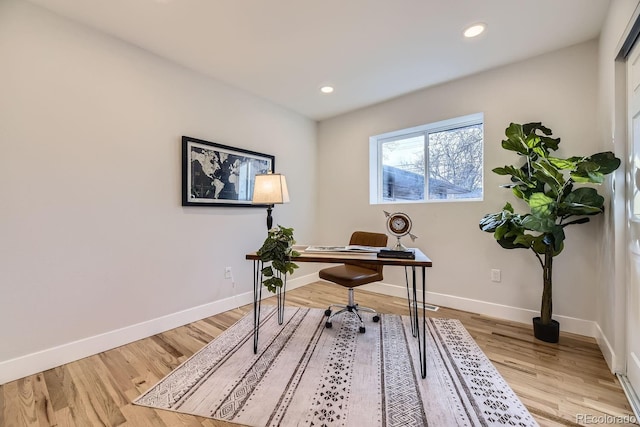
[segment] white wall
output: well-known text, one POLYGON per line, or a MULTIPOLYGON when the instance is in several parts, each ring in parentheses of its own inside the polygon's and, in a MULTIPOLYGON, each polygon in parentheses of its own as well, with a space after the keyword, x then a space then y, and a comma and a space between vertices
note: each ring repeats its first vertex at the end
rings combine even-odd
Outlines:
MULTIPOLYGON (((616 191, 606 212, 602 238, 601 250, 597 254, 601 268, 595 298, 597 302, 596 319, 601 332, 598 337, 601 349, 612 371, 624 371, 625 335, 624 323, 626 303, 625 265, 624 211, 625 207, 624 182, 624 161, 622 167, 615 173, 616 191), (616 223, 620 226, 617 230, 616 223)), ((626 75, 624 62, 614 62, 626 34, 626 29, 639 3, 638 0, 614 0, 611 4, 599 41, 599 64, 598 123, 602 150, 615 151, 618 156, 624 159, 626 150, 626 75)), ((612 179, 608 179, 607 186, 612 189, 612 179)))
MULTIPOLYGON (((498 187, 505 179, 491 172, 491 168, 517 162, 516 155, 502 149, 500 143, 510 122, 541 121, 563 139, 559 155, 589 155, 599 150, 600 143, 596 128, 597 67, 598 47, 596 40, 418 92, 321 122, 318 127, 318 168, 319 178, 318 221, 325 243, 341 242, 354 229, 385 231, 383 210, 407 212, 413 219, 413 233, 420 237, 414 243, 433 259, 434 265, 428 273, 427 285, 431 302, 527 321, 539 310, 542 284, 542 269, 530 251, 501 249, 490 234, 479 231, 478 222, 485 213, 499 211, 507 200, 519 209, 523 205, 509 191, 498 187), (377 205, 368 205, 368 138, 373 135, 478 112, 485 113, 485 194, 483 202, 377 205), (489 280, 492 267, 502 270, 502 283, 494 283, 489 280)), ((596 265, 593 254, 598 243, 592 237, 602 225, 602 219, 597 218, 589 224, 567 229, 566 250, 554 261, 554 313, 560 318, 563 329, 592 335, 595 317, 596 265)), ((386 268, 384 282, 396 286, 404 283, 403 272, 386 268)))
MULTIPOLYGON (((245 295, 252 290, 252 263, 244 259, 244 253, 257 249, 266 235, 265 209, 181 207, 181 134, 274 155, 277 171, 287 175, 292 203, 274 208, 275 222, 294 227, 299 241, 314 240, 316 122, 188 70, 142 50, 52 14, 36 6, 17 0, 0 1, 0 326, 0 383, 24 375, 111 344, 115 345, 191 319, 235 306, 235 295, 245 295), (236 288, 223 276, 225 266, 233 267, 236 288), (100 342, 100 335, 116 332, 116 336, 100 342), (51 358, 42 354, 53 349, 61 350, 51 358), (140 326, 130 334, 125 331, 133 325, 140 326)), ((296 277, 307 275, 311 266, 302 266, 296 277)))

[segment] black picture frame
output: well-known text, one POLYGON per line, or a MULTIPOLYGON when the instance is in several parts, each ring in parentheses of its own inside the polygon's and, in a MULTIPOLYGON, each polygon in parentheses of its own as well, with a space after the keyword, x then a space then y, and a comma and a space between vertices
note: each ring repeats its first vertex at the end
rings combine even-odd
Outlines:
POLYGON ((275 156, 220 144, 182 135, 182 206, 204 206, 243 207, 263 207, 267 205, 252 204, 251 200, 256 174, 274 172, 275 156))

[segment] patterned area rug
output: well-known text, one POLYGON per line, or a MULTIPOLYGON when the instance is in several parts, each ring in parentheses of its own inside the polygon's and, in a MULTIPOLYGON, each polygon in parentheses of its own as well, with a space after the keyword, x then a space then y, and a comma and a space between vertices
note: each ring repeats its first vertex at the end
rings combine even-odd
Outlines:
POLYGON ((249 426, 478 426, 483 425, 536 426, 535 421, 458 320, 431 318, 427 320, 427 379, 420 377, 417 339, 412 336, 409 317, 383 314, 379 323, 374 323, 365 312, 366 333, 360 334, 354 316, 347 313, 336 318, 331 329, 325 329, 324 310, 286 306, 284 325, 278 325, 276 307, 262 306, 259 353, 253 354, 253 313, 247 315, 186 361, 134 402, 141 405, 218 419, 249 426))

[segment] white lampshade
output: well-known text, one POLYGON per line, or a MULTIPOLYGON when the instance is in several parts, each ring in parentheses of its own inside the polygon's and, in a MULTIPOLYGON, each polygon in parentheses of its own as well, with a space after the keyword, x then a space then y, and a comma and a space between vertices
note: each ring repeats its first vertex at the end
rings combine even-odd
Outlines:
POLYGON ((287 203, 290 201, 285 176, 281 174, 270 174, 259 174, 255 176, 254 186, 252 200, 252 204, 265 204, 269 205, 287 203))

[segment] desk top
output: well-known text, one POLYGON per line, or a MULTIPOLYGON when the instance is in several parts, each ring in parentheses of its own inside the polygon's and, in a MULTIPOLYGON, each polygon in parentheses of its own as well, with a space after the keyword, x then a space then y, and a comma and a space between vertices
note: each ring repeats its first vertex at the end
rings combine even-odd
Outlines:
MULTIPOLYGON (((432 267, 432 262, 419 248, 409 248, 415 251, 415 259, 382 258, 378 258, 376 253, 350 252, 304 252, 308 245, 294 245, 293 249, 300 253, 300 256, 290 258, 294 262, 308 262, 331 263, 342 263, 351 261, 355 261, 369 263, 373 265, 386 265, 432 267)), ((256 252, 246 254, 246 260, 258 260, 260 259, 256 252)))

